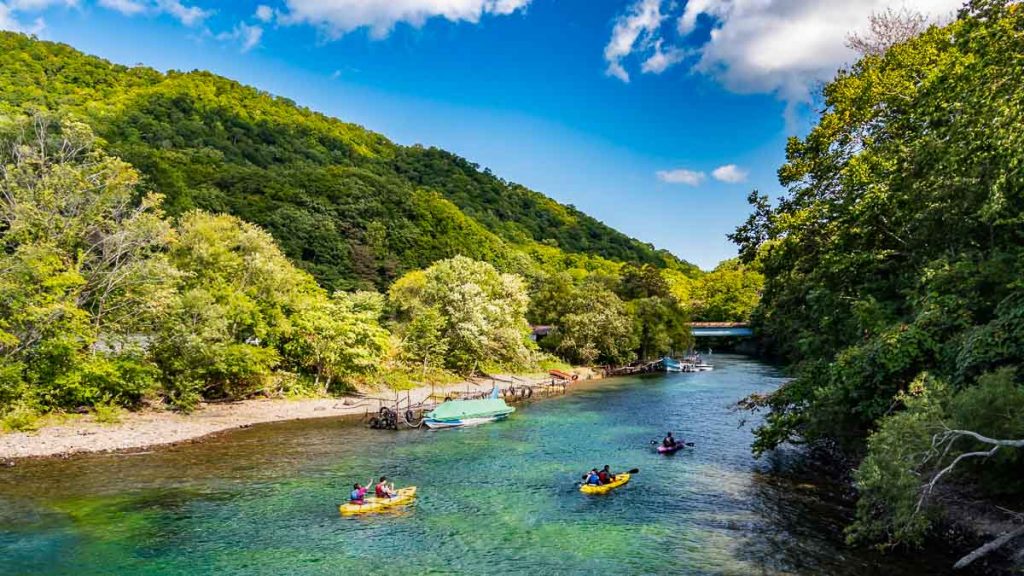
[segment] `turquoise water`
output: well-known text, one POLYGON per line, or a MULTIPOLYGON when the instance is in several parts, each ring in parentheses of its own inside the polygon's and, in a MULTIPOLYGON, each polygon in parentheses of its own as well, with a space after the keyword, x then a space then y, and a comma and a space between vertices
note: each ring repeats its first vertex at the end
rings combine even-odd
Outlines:
POLYGON ((734 411, 731 404, 748 393, 769 391, 782 382, 773 368, 741 357, 715 355, 716 372, 608 380, 568 395, 523 406, 508 421, 463 430, 382 432, 331 419, 264 425, 220 435, 202 442, 133 455, 88 455, 65 460, 26 462, 0 470, 0 574, 265 574, 582 573, 606 570, 632 574, 928 574, 942 572, 956 559, 936 553, 897 557, 847 549, 841 543, 841 528, 849 513, 797 452, 781 453, 756 461, 749 454, 751 415, 734 411), (384 473, 401 485, 419 486, 417 504, 400 513, 340 518, 336 507, 354 483, 384 473), (641 470, 627 486, 604 496, 583 496, 574 485, 583 469, 603 465, 641 470), (655 454, 649 443, 670 428, 697 447, 669 457, 655 454))

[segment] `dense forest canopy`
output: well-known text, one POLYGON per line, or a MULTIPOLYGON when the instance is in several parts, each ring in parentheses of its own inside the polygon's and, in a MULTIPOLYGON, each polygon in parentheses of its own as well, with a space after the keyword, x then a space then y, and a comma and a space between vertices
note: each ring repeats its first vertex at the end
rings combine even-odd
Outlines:
POLYGON ((790 140, 779 180, 790 190, 776 205, 754 193, 754 214, 734 235, 745 261, 759 267, 765 277, 763 298, 753 317, 769 351, 792 363, 797 378, 768 397, 753 399, 755 405, 769 409, 767 423, 757 431, 757 450, 771 449, 786 441, 835 444, 853 454, 867 455, 856 475, 862 498, 852 538, 917 543, 927 531, 934 511, 922 485, 961 455, 995 449, 994 458, 957 467, 953 475, 972 488, 1019 500, 1024 489, 1024 451, 987 441, 1024 439, 1024 282, 1024 84, 1024 12, 1017 4, 993 0, 970 2, 956 21, 868 54, 824 88, 824 112, 807 137, 790 140))
POLYGON ((697 274, 697 268, 667 252, 628 237, 569 206, 562 205, 541 194, 503 180, 465 159, 436 148, 399 146, 370 131, 305 109, 289 101, 203 71, 163 74, 147 68, 119 66, 60 45, 0 31, 0 112, 12 114, 35 108, 70 114, 91 126, 109 153, 128 162, 144 175, 141 190, 158 191, 165 196, 164 209, 174 216, 195 209, 233 214, 267 229, 291 259, 330 289, 385 288, 401 274, 459 254, 492 263, 507 271, 528 273, 533 264, 520 255, 541 248, 611 262, 637 262, 697 274))

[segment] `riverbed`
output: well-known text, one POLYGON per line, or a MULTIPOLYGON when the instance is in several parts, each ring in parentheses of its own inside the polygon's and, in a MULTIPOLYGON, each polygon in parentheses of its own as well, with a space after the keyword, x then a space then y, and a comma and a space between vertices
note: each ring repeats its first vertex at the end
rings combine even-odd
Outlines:
POLYGON ((23 461, 0 472, 0 572, 7 574, 260 574, 581 573, 921 575, 946 572, 957 556, 951 551, 897 556, 844 547, 841 529, 851 513, 832 486, 794 449, 755 460, 748 451, 757 417, 732 408, 743 395, 775 389, 783 380, 773 367, 739 356, 714 355, 715 372, 620 378, 589 384, 570 394, 521 406, 508 421, 461 430, 387 432, 370 430, 340 418, 266 424, 215 436, 205 441, 133 454, 86 454, 63 460, 23 461), (378 516, 340 517, 337 508, 353 484, 382 474, 420 489, 416 504, 405 510, 378 516), (628 486, 601 497, 581 495, 576 486, 581 471, 606 464, 617 470, 640 468, 628 486), (650 444, 670 429, 696 446, 672 456, 659 456, 650 444))

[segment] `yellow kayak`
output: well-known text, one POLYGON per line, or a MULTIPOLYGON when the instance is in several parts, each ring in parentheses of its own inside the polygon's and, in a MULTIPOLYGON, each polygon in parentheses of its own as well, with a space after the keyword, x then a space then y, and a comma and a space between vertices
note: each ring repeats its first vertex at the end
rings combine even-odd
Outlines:
POLYGON ((415 497, 417 488, 415 487, 408 487, 397 490, 396 496, 389 498, 379 498, 375 496, 367 496, 362 504, 358 504, 350 502, 340 505, 339 508, 341 515, 351 515, 382 512, 391 508, 404 505, 413 501, 415 497))
POLYGON ((631 474, 627 473, 622 473, 615 475, 615 480, 607 484, 601 485, 589 485, 585 484, 580 486, 580 491, 586 494, 604 494, 629 482, 631 474))

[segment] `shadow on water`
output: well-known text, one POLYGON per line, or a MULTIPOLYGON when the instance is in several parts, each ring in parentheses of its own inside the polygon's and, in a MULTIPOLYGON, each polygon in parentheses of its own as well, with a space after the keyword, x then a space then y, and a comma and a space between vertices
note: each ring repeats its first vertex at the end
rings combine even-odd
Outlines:
POLYGON ((798 452, 781 452, 758 461, 749 456, 750 426, 731 406, 746 394, 771 390, 782 381, 775 369, 742 357, 715 355, 716 372, 611 380, 584 386, 572 395, 533 403, 507 421, 466 430, 392 433, 368 430, 340 420, 301 421, 258 426, 203 441, 135 455, 88 455, 66 460, 26 462, 0 472, 0 549, 6 574, 192 574, 198 570, 228 574, 443 573, 583 573, 607 569, 627 573, 721 574, 880 574, 915 575, 941 573, 956 559, 944 553, 897 557, 843 547, 842 528, 850 514, 836 487, 829 486, 798 452), (420 489, 417 504, 399 513, 340 519, 336 506, 354 483, 382 473, 420 489), (607 463, 618 469, 637 467, 642 471, 625 487, 600 498, 580 495, 575 484, 582 470, 607 463), (671 457, 658 456, 649 443, 669 430, 697 445, 671 457))

